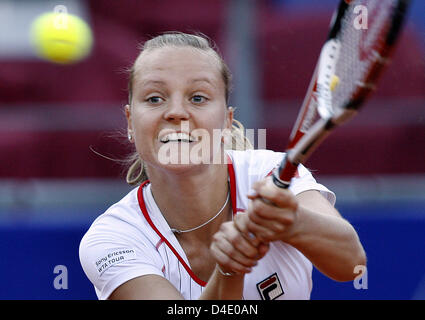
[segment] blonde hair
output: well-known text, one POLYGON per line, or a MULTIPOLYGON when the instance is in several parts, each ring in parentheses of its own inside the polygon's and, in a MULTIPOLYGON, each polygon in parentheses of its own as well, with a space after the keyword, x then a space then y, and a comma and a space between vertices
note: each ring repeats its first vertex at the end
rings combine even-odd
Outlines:
MULTIPOLYGON (((212 52, 219 62, 221 70, 220 70, 225 86, 225 96, 227 104, 228 102, 231 90, 231 72, 220 55, 215 45, 204 35, 198 34, 196 35, 179 32, 169 32, 151 39, 145 42, 141 49, 139 56, 144 52, 148 50, 170 46, 184 47, 188 46, 205 51, 212 52)), ((126 163, 130 164, 127 171, 126 180, 129 185, 138 185, 147 180, 146 165, 136 151, 128 156, 126 163)), ((230 133, 231 139, 231 143, 225 143, 226 149, 239 150, 253 149, 251 142, 246 138, 244 126, 238 121, 233 118, 232 128, 230 133)), ((135 62, 130 70, 128 89, 129 106, 131 107, 133 89, 133 84, 135 73, 135 62)))

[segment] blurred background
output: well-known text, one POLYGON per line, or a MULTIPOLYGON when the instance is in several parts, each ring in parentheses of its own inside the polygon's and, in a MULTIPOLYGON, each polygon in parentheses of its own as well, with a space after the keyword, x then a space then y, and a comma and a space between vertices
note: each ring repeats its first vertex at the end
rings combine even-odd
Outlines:
MULTIPOLYGON (((234 76, 233 106, 237 107, 235 116, 248 128, 267 130, 266 142, 268 150, 283 151, 310 80, 337 0, 93 0, 0 0, 0 280, 0 299, 96 299, 93 288, 80 267, 78 249, 80 240, 94 219, 132 189, 126 185, 121 162, 130 150, 125 138, 126 126, 123 110, 127 97, 127 69, 138 55, 138 44, 164 31, 202 32, 216 42, 234 76), (40 60, 33 52, 29 40, 29 25, 38 14, 53 10, 58 4, 90 23, 94 36, 94 49, 88 59, 72 65, 59 65, 40 60), (55 289, 54 280, 59 274, 54 268, 60 265, 67 267, 67 288, 55 289), (117 160, 113 162, 95 153, 117 160)), ((338 283, 328 279, 315 270, 312 299, 425 299, 425 3, 421 0, 412 1, 407 24, 389 68, 381 79, 378 89, 357 118, 335 132, 317 151, 307 163, 317 179, 337 194, 336 206, 358 231, 368 256, 367 289, 356 289, 352 283, 338 283)))

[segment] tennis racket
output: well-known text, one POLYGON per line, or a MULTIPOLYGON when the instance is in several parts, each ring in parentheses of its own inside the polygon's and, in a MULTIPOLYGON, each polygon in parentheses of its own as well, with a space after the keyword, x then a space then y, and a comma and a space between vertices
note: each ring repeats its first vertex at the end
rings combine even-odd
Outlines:
POLYGON ((278 187, 288 188, 299 164, 304 163, 331 131, 356 115, 358 111, 375 87, 379 76, 387 65, 391 54, 401 30, 408 5, 410 0, 342 0, 332 18, 329 34, 323 47, 305 98, 291 133, 285 156, 280 165, 273 173, 273 181, 278 187))

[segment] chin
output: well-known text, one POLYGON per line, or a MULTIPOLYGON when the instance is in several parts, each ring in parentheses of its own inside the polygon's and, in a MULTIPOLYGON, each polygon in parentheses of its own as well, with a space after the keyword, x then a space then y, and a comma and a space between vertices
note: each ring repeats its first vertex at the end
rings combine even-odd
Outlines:
POLYGON ((159 165, 158 169, 169 174, 178 176, 181 175, 191 174, 195 174, 198 172, 200 172, 208 166, 209 165, 203 164, 194 164, 190 163, 188 164, 159 164, 159 165))

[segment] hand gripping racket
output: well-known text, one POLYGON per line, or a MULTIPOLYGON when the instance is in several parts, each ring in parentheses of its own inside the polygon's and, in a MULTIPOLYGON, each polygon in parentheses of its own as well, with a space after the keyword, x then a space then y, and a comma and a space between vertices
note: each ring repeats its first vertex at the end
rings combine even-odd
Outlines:
POLYGON ((401 31, 409 0, 342 0, 333 16, 328 37, 323 47, 305 98, 290 136, 285 156, 280 165, 273 173, 273 180, 276 185, 282 188, 288 188, 299 164, 304 163, 321 142, 326 138, 333 129, 355 116, 357 112, 376 85, 377 79, 388 62, 389 57, 401 31))

